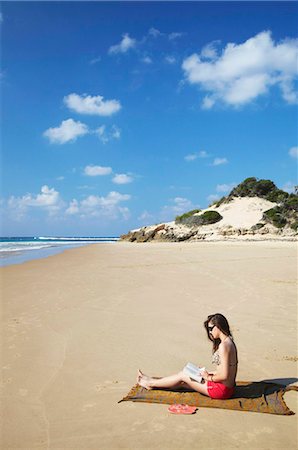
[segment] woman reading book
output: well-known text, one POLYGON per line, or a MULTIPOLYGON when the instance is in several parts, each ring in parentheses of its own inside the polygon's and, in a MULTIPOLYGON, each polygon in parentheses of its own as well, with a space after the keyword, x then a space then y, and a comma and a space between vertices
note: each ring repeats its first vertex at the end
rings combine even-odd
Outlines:
POLYGON ((139 369, 137 381, 139 385, 147 389, 158 388, 172 388, 187 387, 215 399, 226 399, 232 397, 234 392, 238 361, 237 356, 237 349, 233 339, 227 319, 222 314, 218 314, 209 315, 204 324, 208 338, 213 342, 213 357, 212 362, 217 364, 217 370, 212 372, 208 372, 204 369, 197 368, 197 374, 193 376, 197 379, 202 381, 196 381, 188 372, 187 367, 179 373, 169 376, 161 378, 150 377, 144 374, 139 369))

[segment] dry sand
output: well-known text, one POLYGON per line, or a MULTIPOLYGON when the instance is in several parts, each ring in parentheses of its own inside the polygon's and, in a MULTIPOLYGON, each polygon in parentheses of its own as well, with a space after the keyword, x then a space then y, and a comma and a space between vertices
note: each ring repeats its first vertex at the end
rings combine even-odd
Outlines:
MULTIPOLYGON (((281 242, 227 243, 133 244, 95 245, 66 251, 62 254, 1 269, 2 281, 2 328, 4 336, 2 350, 2 378, 4 390, 2 438, 2 449, 144 449, 148 448, 169 449, 297 449, 297 416, 281 416, 201 408, 192 416, 171 416, 164 405, 118 402, 135 382, 138 367, 153 375, 166 375, 180 370, 188 360, 211 368, 211 343, 207 339, 202 324, 208 314, 220 311, 228 317, 238 346, 239 362, 238 380, 287 379, 297 383, 297 328, 296 265, 297 249, 295 243, 281 242)), ((284 395, 288 406, 298 413, 297 393, 292 391, 284 395)))

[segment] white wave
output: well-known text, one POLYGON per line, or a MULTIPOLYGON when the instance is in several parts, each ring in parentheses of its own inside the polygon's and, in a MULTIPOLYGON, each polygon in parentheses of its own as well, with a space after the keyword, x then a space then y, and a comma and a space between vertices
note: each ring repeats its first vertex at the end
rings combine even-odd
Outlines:
MULTIPOLYGON (((91 244, 92 240, 75 239, 77 240, 65 241, 59 240, 47 242, 34 241, 20 242, 0 242, 0 253, 11 253, 29 251, 35 250, 39 250, 51 248, 64 247, 71 246, 71 247, 83 245, 85 243, 91 244)), ((102 241, 93 241, 95 243, 101 244, 104 243, 111 243, 115 242, 114 240, 102 241)))
POLYGON ((92 241, 96 242, 99 241, 117 241, 120 239, 117 237, 71 237, 45 237, 41 236, 36 239, 42 240, 65 241, 87 241, 85 242, 92 241))

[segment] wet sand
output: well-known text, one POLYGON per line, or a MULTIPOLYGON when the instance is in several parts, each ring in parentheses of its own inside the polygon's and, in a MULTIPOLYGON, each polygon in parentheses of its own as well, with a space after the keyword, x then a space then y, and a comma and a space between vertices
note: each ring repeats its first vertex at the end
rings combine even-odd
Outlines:
MULTIPOLYGON (((2 449, 164 449, 235 449, 297 449, 297 416, 279 416, 202 408, 193 416, 173 416, 168 413, 166 405, 146 404, 127 402, 117 403, 134 384, 138 367, 151 375, 160 376, 178 372, 188 360, 211 369, 211 347, 202 325, 208 314, 220 312, 227 316, 238 347, 239 357, 238 381, 276 379, 297 384, 297 244, 289 242, 229 242, 201 243, 139 244, 122 243, 94 245, 68 250, 61 254, 0 269, 2 306, 2 372, 3 402, 2 449)), ((298 414, 298 393, 291 391, 284 396, 288 406, 298 414)))

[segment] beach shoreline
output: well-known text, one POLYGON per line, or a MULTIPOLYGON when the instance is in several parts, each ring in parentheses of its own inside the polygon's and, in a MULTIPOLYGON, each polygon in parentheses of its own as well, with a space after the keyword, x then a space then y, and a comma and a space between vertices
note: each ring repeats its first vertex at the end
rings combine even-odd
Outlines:
MULTIPOLYGON (((148 448, 220 448, 297 449, 297 421, 295 416, 278 416, 201 408, 195 416, 178 418, 168 415, 166 405, 118 403, 135 383, 138 367, 152 375, 166 375, 181 369, 187 360, 211 368, 211 346, 206 337, 202 324, 208 314, 221 311, 229 320, 239 353, 239 370, 237 379, 243 381, 273 379, 297 384, 297 314, 296 273, 297 243, 276 241, 241 242, 221 241, 216 242, 136 244, 117 241, 117 245, 91 244, 40 259, 0 268, 2 287, 2 381, 4 405, 2 448, 26 448, 50 449, 73 448, 89 449, 148 448)), ((289 392, 284 396, 289 408, 298 413, 296 392, 289 392)))

